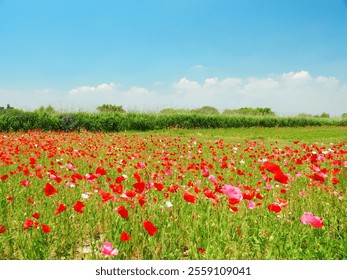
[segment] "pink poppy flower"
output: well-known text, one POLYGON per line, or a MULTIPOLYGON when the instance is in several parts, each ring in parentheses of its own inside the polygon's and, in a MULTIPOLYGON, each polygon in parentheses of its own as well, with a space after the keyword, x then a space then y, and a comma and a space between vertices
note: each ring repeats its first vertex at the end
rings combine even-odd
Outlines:
POLYGON ((248 201, 247 207, 252 210, 256 207, 256 203, 252 201, 250 201, 249 203, 248 201))
POLYGON ((112 242, 104 242, 102 246, 101 253, 106 256, 114 256, 118 255, 119 252, 118 249, 113 248, 113 246, 112 242))
POLYGON ((301 217, 300 219, 303 224, 309 224, 314 227, 316 228, 320 228, 324 226, 324 224, 321 218, 317 216, 315 216, 311 213, 309 212, 305 212, 301 217))
POLYGON ((242 192, 239 188, 231 185, 224 185, 221 189, 221 191, 229 197, 229 203, 233 204, 237 204, 238 203, 243 199, 242 192))

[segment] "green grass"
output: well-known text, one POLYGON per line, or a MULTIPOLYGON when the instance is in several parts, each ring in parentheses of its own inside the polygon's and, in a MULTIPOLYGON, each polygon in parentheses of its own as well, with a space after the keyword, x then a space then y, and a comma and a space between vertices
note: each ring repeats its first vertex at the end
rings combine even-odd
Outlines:
POLYGON ((320 127, 298 128, 245 128, 205 130, 201 129, 172 129, 159 131, 115 133, 81 132, 45 132, 39 131, 0 133, 0 176, 9 175, 0 181, 0 225, 6 226, 6 232, 0 234, 0 259, 106 259, 100 251, 103 242, 111 242, 120 253, 112 259, 272 259, 347 259, 347 211, 345 194, 347 190, 346 167, 346 127, 320 127), (258 206, 252 210, 248 209, 246 199, 235 205, 230 205, 226 195, 215 190, 226 184, 237 186, 244 192, 249 188, 263 197, 252 199, 258 206), (114 181, 124 173, 128 178, 121 183, 124 191, 134 189, 135 173, 139 174, 148 189, 132 198, 125 198, 111 188, 118 184, 114 181), (263 157, 277 164, 294 179, 286 185, 274 181, 271 173, 261 169, 263 157), (300 223, 300 217, 306 211, 323 218, 324 227, 316 228, 300 223), (73 174, 95 174, 98 167, 104 169, 107 174, 100 175, 91 182, 85 179, 73 181, 73 174), (289 204, 278 213, 269 211, 267 206, 279 199, 286 200, 289 204), (304 175, 312 175, 317 168, 324 171, 326 175, 324 183, 312 180, 304 175), (219 180, 217 186, 201 174, 201 166, 205 166, 219 180), (158 232, 151 237, 143 227, 144 220, 149 220, 158 228, 158 232), (45 196, 44 189, 48 181, 59 191, 55 195, 45 196), (197 200, 194 204, 186 202, 183 197, 185 190, 196 196, 197 200), (121 204, 130 212, 125 220, 116 212, 121 204), (85 203, 84 212, 80 214, 73 209, 77 200, 85 203), (31 219, 40 225, 23 230, 25 219, 31 219), (219 200, 210 200, 205 197, 203 190, 211 190, 219 200), (60 203, 64 203, 68 209, 58 215, 53 214, 60 203), (130 234, 131 241, 120 242, 120 235, 124 230, 130 234), (162 183, 163 190, 147 187, 150 182, 162 183), (41 228, 43 223, 49 225, 51 232, 45 233, 41 228), (23 180, 31 181, 29 187, 21 186, 23 180), (322 156, 323 160, 315 162, 314 154, 322 156), (221 168, 221 161, 227 161, 228 168, 221 168), (108 200, 102 193, 109 193, 114 199, 108 200), (138 168, 138 162, 146 163, 146 168, 138 168), (37 212, 41 216, 37 220, 31 216, 37 212), (168 201, 174 205, 171 209, 165 205, 168 201), (89 194, 89 199, 82 198, 81 194, 89 194), (231 206, 238 207, 238 212, 232 211, 231 206), (74 183, 73 187, 67 187, 66 182, 74 183), (295 163, 300 158, 303 164, 295 163), (56 177, 62 178, 61 182, 56 181, 56 177), (73 169, 67 167, 69 163, 73 165, 73 169), (207 250, 203 254, 199 249, 207 250), (304 190, 306 195, 299 195, 304 190))

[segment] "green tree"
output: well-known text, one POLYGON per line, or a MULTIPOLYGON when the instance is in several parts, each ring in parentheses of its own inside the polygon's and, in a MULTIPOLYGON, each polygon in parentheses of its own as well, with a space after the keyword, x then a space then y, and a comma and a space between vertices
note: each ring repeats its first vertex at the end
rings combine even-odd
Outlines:
POLYGON ((192 110, 192 113, 200 114, 213 115, 219 114, 218 108, 217 110, 215 107, 209 106, 203 106, 203 107, 196 109, 192 110))
POLYGON ((34 112, 42 114, 45 114, 43 113, 50 115, 56 114, 57 112, 54 108, 54 107, 50 105, 46 106, 48 107, 40 106, 38 109, 34 110, 34 112))
POLYGON ((123 108, 121 104, 120 106, 108 104, 104 104, 102 105, 97 107, 97 110, 102 113, 124 113, 126 112, 123 108))

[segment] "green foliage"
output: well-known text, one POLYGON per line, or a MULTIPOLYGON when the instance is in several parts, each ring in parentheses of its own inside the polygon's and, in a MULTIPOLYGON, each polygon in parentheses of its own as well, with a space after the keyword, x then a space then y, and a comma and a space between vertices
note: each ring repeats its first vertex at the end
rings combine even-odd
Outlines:
POLYGON ((330 118, 330 115, 327 113, 324 112, 319 115, 315 114, 317 115, 308 114, 306 113, 302 113, 298 115, 297 116, 297 117, 302 118, 330 118))
POLYGON ((223 111, 223 115, 235 115, 254 116, 275 116, 275 113, 269 108, 255 108, 245 107, 243 108, 237 109, 231 110, 233 109, 226 109, 223 111))
POLYGON ((126 112, 123 108, 121 104, 120 106, 108 104, 104 104, 102 105, 97 107, 97 110, 102 113, 124 113, 126 112))
POLYGON ((163 109, 158 113, 163 114, 178 114, 191 113, 191 110, 187 109, 176 109, 170 108, 167 108, 163 109))
POLYGON ((34 110, 35 113, 42 114, 52 115, 57 113, 57 112, 54 108, 54 107, 50 105, 46 107, 42 106, 41 105, 38 109, 34 110))
POLYGON ((282 118, 274 116, 261 116, 233 115, 229 116, 224 114, 219 115, 190 113, 176 114, 117 113, 87 113, 83 112, 75 113, 61 113, 49 114, 45 111, 26 112, 14 109, 12 110, 4 110, 0 112, 0 131, 23 131, 39 129, 47 131, 63 131, 82 130, 107 132, 130 131, 141 131, 156 130, 172 128, 226 128, 249 127, 294 127, 317 126, 347 126, 347 118, 336 119, 332 118, 292 117, 282 118))
POLYGON ((211 106, 203 106, 203 107, 196 109, 192 110, 192 113, 198 114, 209 115, 218 115, 219 113, 219 111, 215 108, 211 106))

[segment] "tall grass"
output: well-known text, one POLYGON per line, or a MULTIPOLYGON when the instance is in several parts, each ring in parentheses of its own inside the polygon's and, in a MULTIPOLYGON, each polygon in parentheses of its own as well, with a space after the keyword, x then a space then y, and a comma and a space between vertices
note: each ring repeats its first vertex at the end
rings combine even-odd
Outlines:
POLYGON ((294 127, 317 126, 347 126, 347 119, 334 119, 312 118, 265 116, 238 116, 216 115, 192 114, 161 114, 139 113, 86 113, 82 112, 74 113, 59 113, 51 114, 36 112, 25 112, 17 110, 4 110, 0 115, 0 131, 27 131, 37 129, 48 131, 66 131, 81 130, 111 132, 128 131, 141 131, 158 130, 170 128, 228 128, 251 127, 294 127))

